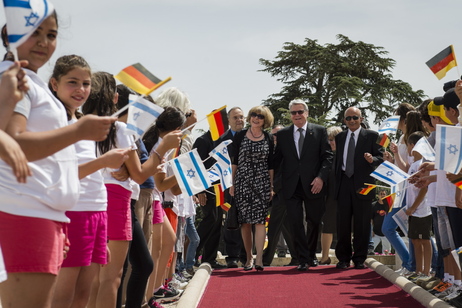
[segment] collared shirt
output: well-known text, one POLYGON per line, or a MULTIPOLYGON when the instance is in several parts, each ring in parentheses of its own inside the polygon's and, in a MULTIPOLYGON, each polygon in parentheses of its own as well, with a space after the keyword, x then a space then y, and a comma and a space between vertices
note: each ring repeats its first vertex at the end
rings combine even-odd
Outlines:
POLYGON ((354 135, 355 147, 356 147, 358 139, 359 134, 362 127, 359 127, 358 129, 353 132, 349 129, 348 128, 347 138, 346 138, 344 147, 343 156, 342 170, 345 171, 346 161, 347 161, 348 149, 349 142, 351 137, 351 133, 355 134, 354 135))
MULTIPOLYGON (((297 130, 299 129, 298 127, 294 125, 294 129, 293 134, 294 141, 297 152, 298 154, 299 152, 298 144, 300 136, 300 132, 297 130)), ((307 126, 308 122, 307 122, 300 128, 303 128, 303 135, 305 138, 306 134, 307 126)))

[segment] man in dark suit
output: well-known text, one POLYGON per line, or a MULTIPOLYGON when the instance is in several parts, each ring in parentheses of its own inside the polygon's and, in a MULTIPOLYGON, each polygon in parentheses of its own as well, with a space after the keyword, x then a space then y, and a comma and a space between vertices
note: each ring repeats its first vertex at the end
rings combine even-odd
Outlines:
MULTIPOLYGON (((242 242, 242 237, 239 229, 229 229, 226 219, 223 231, 223 237, 227 255, 226 260, 228 268, 237 268, 240 259, 246 260, 246 254, 242 242)), ((242 109, 238 107, 233 107, 228 112, 228 122, 231 128, 227 131, 217 140, 216 145, 217 145, 226 140, 232 140, 236 132, 241 131, 244 127, 245 120, 244 119, 244 115, 242 109)), ((229 193, 229 188, 225 192, 225 201, 234 207, 234 198, 231 197, 229 193)), ((233 146, 229 144, 228 148, 230 157, 234 157, 233 150, 233 146)))
MULTIPOLYGON (((214 195, 213 188, 209 188, 207 192, 202 192, 197 195, 200 205, 202 206, 203 218, 197 229, 200 238, 200 242, 196 251, 196 264, 201 251, 203 249, 201 262, 207 262, 211 264, 212 268, 217 269, 223 268, 227 266, 219 264, 216 260, 218 248, 220 240, 223 212, 221 208, 216 206, 216 200, 214 195)), ((202 160, 208 159, 204 164, 208 170, 216 161, 213 158, 207 159, 209 156, 209 152, 213 150, 214 146, 210 131, 207 131, 206 133, 196 139, 192 148, 196 148, 202 160)))
POLYGON ((275 152, 275 166, 279 165, 282 173, 282 194, 287 210, 287 215, 292 224, 292 230, 295 252, 299 261, 298 270, 305 271, 310 266, 317 266, 318 262, 315 255, 321 220, 325 209, 325 200, 326 190, 324 184, 327 180, 332 164, 333 154, 328 141, 326 129, 321 126, 307 122, 308 114, 308 107, 304 101, 297 99, 290 102, 289 108, 293 125, 278 131, 278 140, 275 152), (303 219, 308 223, 306 232, 303 219), (304 209, 307 216, 304 216, 304 209))
POLYGON ((361 195, 357 191, 364 187, 364 183, 374 183, 374 179, 370 175, 376 167, 383 162, 383 148, 377 143, 378 133, 361 127, 363 118, 359 109, 355 107, 350 107, 345 111, 344 119, 347 129, 336 136, 337 156, 335 168, 336 184, 336 196, 338 201, 337 214, 337 238, 336 255, 339 261, 337 265, 339 269, 349 268, 351 259, 356 269, 362 269, 367 256, 369 242, 371 231, 371 212, 372 200, 375 195, 375 189, 371 190, 368 195, 361 195), (351 236, 353 230, 353 244, 351 236))

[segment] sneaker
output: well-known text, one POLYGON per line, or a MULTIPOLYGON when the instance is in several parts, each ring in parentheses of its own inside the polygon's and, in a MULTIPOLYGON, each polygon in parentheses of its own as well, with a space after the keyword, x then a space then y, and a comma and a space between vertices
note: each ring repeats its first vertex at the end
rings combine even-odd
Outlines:
POLYGON ((454 299, 459 296, 462 292, 459 285, 458 287, 454 286, 454 288, 453 292, 443 298, 442 299, 447 302, 453 299, 454 299))
POLYGON ((157 302, 155 297, 154 296, 148 301, 147 305, 148 303, 149 308, 163 308, 165 307, 161 305, 161 304, 157 302))
POLYGON ((175 278, 181 282, 189 282, 190 279, 189 279, 185 277, 180 273, 174 273, 173 276, 175 278))
POLYGON ((174 275, 172 279, 168 284, 169 289, 173 289, 172 288, 180 290, 184 290, 188 284, 188 282, 183 282, 179 280, 178 280, 174 275))
POLYGON ((178 274, 183 277, 189 281, 191 278, 192 280, 193 275, 192 275, 185 269, 180 273, 178 274))
POLYGON ((457 291, 456 290, 455 286, 451 285, 445 290, 436 294, 434 294, 434 296, 440 299, 442 299, 449 295, 455 291, 457 291))
POLYGON ((171 302, 177 300, 180 296, 181 294, 182 293, 174 288, 167 288, 163 285, 159 290, 154 293, 153 296, 155 300, 160 302, 161 303, 171 302))
POLYGON ((441 281, 439 278, 434 279, 436 280, 431 281, 426 284, 422 285, 422 287, 426 290, 431 290, 442 282, 441 281))
POLYGON ((445 291, 445 290, 451 286, 452 285, 448 282, 441 281, 440 284, 439 284, 429 291, 430 293, 434 295, 445 291))
POLYGON ((419 278, 419 274, 418 274, 414 272, 413 272, 408 275, 402 275, 406 278, 412 282, 419 278))
POLYGON ((428 276, 426 277, 421 277, 417 279, 414 283, 422 287, 428 283, 437 279, 439 279, 436 277, 428 276))
POLYGON ((412 272, 405 268, 406 267, 402 267, 398 270, 394 272, 397 273, 399 275, 404 277, 411 274, 412 272))
POLYGON ((196 271, 195 272, 194 268, 188 268, 184 270, 183 273, 183 274, 186 273, 191 276, 191 278, 193 277, 196 271))
POLYGON ((462 308, 462 294, 459 294, 459 296, 453 299, 448 301, 448 304, 452 305, 450 306, 458 307, 462 308))
POLYGON ((431 278, 433 277, 431 277, 421 273, 419 273, 416 277, 412 279, 408 278, 410 281, 416 283, 417 280, 423 280, 425 281, 431 278))

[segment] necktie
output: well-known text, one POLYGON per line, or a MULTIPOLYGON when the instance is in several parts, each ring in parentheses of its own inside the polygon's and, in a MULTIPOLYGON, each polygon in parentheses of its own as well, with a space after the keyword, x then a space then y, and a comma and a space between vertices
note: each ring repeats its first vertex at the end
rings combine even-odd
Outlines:
POLYGON ((351 135, 348 146, 347 159, 346 158, 345 174, 349 177, 351 177, 353 175, 354 171, 354 158, 355 146, 354 133, 351 133, 351 135))
POLYGON ((304 138, 305 138, 303 133, 304 129, 302 128, 298 128, 299 134, 298 147, 299 153, 299 157, 301 157, 302 147, 303 149, 304 138))

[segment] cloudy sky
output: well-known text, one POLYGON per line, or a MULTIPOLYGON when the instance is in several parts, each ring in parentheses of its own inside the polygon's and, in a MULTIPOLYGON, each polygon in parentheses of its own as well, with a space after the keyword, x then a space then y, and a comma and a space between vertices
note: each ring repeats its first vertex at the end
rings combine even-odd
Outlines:
MULTIPOLYGON (((394 78, 409 82, 414 90, 421 89, 430 97, 441 95, 443 82, 458 78, 458 72, 454 67, 441 82, 434 76, 424 63, 448 45, 454 44, 456 53, 462 57, 462 34, 460 29, 462 13, 462 0, 423 1, 419 0, 389 0, 385 1, 363 0, 325 0, 321 1, 305 0, 234 0, 230 1, 210 0, 75 0, 53 0, 60 19, 59 45, 52 60, 39 73, 44 78, 48 78, 55 60, 59 56, 72 53, 84 56, 94 71, 103 70, 115 74, 128 65, 140 62, 159 78, 172 77, 172 81, 153 93, 154 98, 165 88, 174 86, 186 92, 201 119, 213 109, 223 105, 240 106, 247 112, 250 107, 258 105, 271 94, 279 92, 282 85, 266 73, 257 71, 264 68, 258 64, 260 58, 273 59, 286 41, 303 44, 304 38, 317 39, 321 44, 337 43, 336 34, 343 34, 355 41, 362 41, 383 47, 397 63, 393 72, 394 78)), ((198 128, 206 128, 207 124, 201 123, 198 128)))

